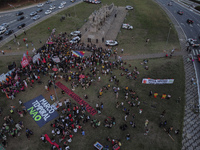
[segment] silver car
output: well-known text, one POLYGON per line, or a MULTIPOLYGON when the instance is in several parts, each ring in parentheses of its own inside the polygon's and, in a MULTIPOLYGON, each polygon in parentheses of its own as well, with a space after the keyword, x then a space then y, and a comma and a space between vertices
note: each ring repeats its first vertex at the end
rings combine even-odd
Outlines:
POLYGON ((39 19, 40 17, 40 15, 36 15, 33 17, 32 18, 34 21, 39 19))

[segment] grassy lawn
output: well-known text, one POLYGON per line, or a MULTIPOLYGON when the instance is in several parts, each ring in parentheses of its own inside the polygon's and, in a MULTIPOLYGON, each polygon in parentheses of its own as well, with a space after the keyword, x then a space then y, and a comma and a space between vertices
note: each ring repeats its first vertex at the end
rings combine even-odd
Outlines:
MULTIPOLYGON (((115 139, 120 139, 122 145, 121 149, 124 150, 134 149, 139 150, 146 149, 161 150, 174 150, 181 149, 181 142, 182 138, 181 133, 175 136, 174 130, 179 128, 181 132, 184 112, 185 86, 184 79, 185 81, 183 63, 182 57, 174 57, 170 59, 163 58, 155 59, 149 59, 148 65, 150 70, 145 70, 141 62, 144 60, 138 60, 126 61, 125 67, 132 71, 136 65, 140 73, 136 80, 128 79, 124 76, 119 75, 124 71, 117 69, 113 69, 113 75, 116 75, 120 82, 119 83, 120 90, 118 99, 116 99, 112 87, 117 86, 114 82, 109 82, 111 75, 104 76, 100 74, 101 78, 100 82, 94 82, 88 89, 84 90, 79 86, 74 92, 83 99, 85 93, 90 98, 85 101, 95 109, 96 104, 103 102, 104 108, 101 115, 96 114, 92 119, 97 119, 101 121, 100 127, 93 129, 89 122, 85 124, 81 123, 87 135, 82 136, 79 130, 74 136, 72 143, 69 144, 72 150, 94 150, 93 144, 98 141, 104 145, 108 145, 111 150, 111 142, 106 141, 106 136, 115 139), (125 100, 125 96, 124 87, 127 86, 135 91, 141 103, 139 107, 132 107, 128 105, 128 101, 135 101, 130 99, 125 100), (164 79, 175 79, 174 83, 170 85, 146 85, 141 83, 143 78, 164 79), (173 125, 174 129, 171 135, 175 141, 173 141, 164 130, 163 127, 159 128, 159 122, 167 120, 166 129, 173 125), (110 117, 115 117, 116 121, 116 125, 111 128, 104 128, 104 120, 110 117), (127 122, 124 121, 125 112, 121 106, 117 109, 115 106, 117 102, 124 102, 124 107, 130 110, 130 114, 127 119, 127 122), (99 89, 109 84, 112 86, 109 90, 104 91, 101 98, 97 98, 99 89), (146 137, 144 134, 145 129, 144 124, 147 118, 149 121, 149 133, 146 137), (173 97, 168 100, 161 99, 163 93, 169 94, 173 97), (159 94, 158 98, 149 97, 150 90, 159 94), (120 130, 120 125, 127 124, 128 128, 124 131, 120 130), (160 114, 166 109, 165 117, 160 120, 160 114), (135 122, 137 128, 132 128, 129 122, 131 121, 135 122), (131 135, 131 140, 127 141, 125 138, 128 133, 131 135), (182 98, 181 103, 175 103, 179 96, 182 98), (139 114, 139 109, 143 109, 142 114, 139 114), (135 119, 132 118, 132 114, 135 114, 135 119), (131 63, 131 67, 127 66, 131 63)), ((118 49, 125 48, 124 55, 155 53, 162 52, 166 47, 166 41, 169 28, 169 20, 162 10, 154 2, 147 0, 137 0, 129 2, 125 1, 118 1, 110 0, 109 2, 102 0, 103 4, 115 2, 115 5, 122 6, 130 5, 134 6, 134 11, 129 11, 125 22, 133 25, 134 29, 132 31, 122 30, 117 39, 120 43, 118 49), (145 45, 146 38, 150 38, 150 43, 145 45)), ((31 42, 34 42, 34 47, 38 48, 43 44, 39 44, 39 40, 45 41, 48 37, 50 33, 47 28, 56 28, 56 33, 65 32, 69 33, 77 28, 79 28, 84 24, 84 20, 96 9, 101 6, 84 3, 77 5, 62 12, 39 24, 27 31, 27 37, 30 51, 32 49, 31 42), (60 22, 60 16, 71 13, 71 17, 67 17, 63 22, 60 22), (36 30, 39 34, 34 34, 36 30), (76 18, 75 12, 76 9, 76 18)), ((50 143, 44 143, 39 139, 41 135, 46 133, 52 137, 50 124, 54 121, 53 120, 40 128, 29 114, 21 118, 16 112, 12 116, 15 122, 22 120, 26 127, 30 128, 34 133, 29 142, 25 135, 25 129, 23 129, 20 136, 16 138, 8 137, 8 145, 7 150, 15 149, 26 150, 43 150, 50 149, 50 143)), ((55 92, 52 87, 49 92, 46 92, 44 87, 47 83, 49 76, 40 76, 44 84, 35 84, 32 89, 28 88, 25 91, 18 94, 15 100, 9 100, 0 92, 0 105, 3 109, 2 116, 10 115, 9 112, 10 105, 16 106, 16 109, 21 109, 18 99, 26 102, 42 94, 52 105, 49 96, 55 92)), ((19 62, 23 56, 6 56, 1 58, 0 64, 1 72, 7 72, 7 66, 14 61, 19 62)), ((178 37, 173 27, 170 34, 169 42, 167 46, 167 50, 174 48, 179 48, 178 37)), ((9 46, 13 47, 11 51, 25 51, 26 47, 23 43, 24 34, 17 38, 21 44, 17 50, 17 45, 12 41, 1 48, 5 50, 9 46)), ((70 98, 74 104, 76 102, 66 94, 61 94, 61 89, 57 88, 58 99, 70 98)), ((71 83, 64 80, 58 80, 69 88, 71 88, 71 83)), ((62 146, 62 143, 58 143, 58 136, 55 141, 62 146)), ((90 73, 88 68, 85 73, 90 73)), ((3 124, 3 119, 1 119, 0 124, 3 124)))
MULTIPOLYGON (((118 99, 115 98, 115 94, 111 88, 117 85, 108 81, 110 80, 110 75, 104 76, 100 75, 102 81, 93 83, 90 88, 83 90, 80 85, 77 89, 76 87, 75 93, 84 99, 82 95, 87 94, 90 98, 85 101, 95 108, 96 103, 104 102, 104 109, 101 115, 96 115, 91 118, 101 120, 101 126, 94 129, 90 126, 90 123, 82 124, 83 128, 86 132, 86 136, 81 136, 80 131, 74 135, 72 144, 70 142, 71 149, 93 149, 93 145, 97 140, 104 145, 108 145, 111 146, 111 143, 106 141, 106 137, 109 136, 115 139, 120 139, 122 144, 122 149, 131 149, 134 144, 134 149, 180 149, 181 145, 181 133, 175 136, 174 131, 171 134, 175 141, 174 141, 165 133, 163 128, 158 127, 160 121, 159 117, 163 110, 166 110, 166 114, 162 121, 167 120, 167 124, 165 128, 172 126, 176 129, 182 129, 184 100, 180 104, 175 102, 180 95, 183 100, 184 98, 184 86, 183 65, 181 57, 175 57, 171 59, 159 58, 161 59, 150 59, 148 65, 150 70, 145 70, 143 65, 141 65, 142 60, 127 61, 126 68, 133 70, 136 65, 140 74, 136 80, 126 79, 126 76, 119 76, 123 71, 117 69, 113 70, 113 74, 120 80, 119 84, 120 90, 118 99), (136 92, 136 96, 138 96, 141 103, 139 107, 130 107, 128 104, 128 100, 124 99, 125 92, 123 88, 127 85, 136 92), (149 78, 174 78, 175 80, 174 84, 170 85, 147 85, 141 84, 142 78, 149 78), (127 122, 124 121, 125 114, 122 110, 122 106, 116 109, 115 105, 117 101, 124 102, 124 107, 130 110, 130 114, 127 119, 127 122), (116 117, 116 125, 110 129, 104 127, 104 120, 109 118, 107 117, 116 117), (108 84, 110 83, 111 87, 108 91, 105 91, 99 100, 97 97, 99 89, 108 84), (144 124, 146 119, 150 120, 148 128, 150 131, 148 135, 144 137, 144 131, 145 129, 144 124), (172 98, 168 100, 162 100, 160 96, 164 93, 172 95, 172 98), (159 94, 158 98, 149 97, 148 95, 150 90, 159 94), (125 123, 128 125, 128 130, 123 131, 118 128, 125 123), (132 128, 129 124, 130 120, 136 122, 136 128, 132 128), (125 137, 128 132, 131 136, 131 141, 126 141, 125 137), (139 109, 143 109, 143 113, 139 115, 139 109), (133 112, 135 115, 135 119, 132 119, 133 112), (128 64, 132 64, 132 68, 128 67, 128 64)), ((41 134, 46 133, 52 137, 51 132, 50 122, 41 128, 35 123, 28 113, 24 118, 19 118, 18 114, 16 113, 12 116, 16 122, 20 120, 24 121, 25 126, 33 130, 34 134, 29 142, 25 136, 25 130, 22 131, 22 135, 14 140, 12 137, 8 137, 9 146, 8 149, 13 149, 17 144, 22 149, 46 149, 51 146, 48 144, 43 144, 39 139, 41 134), (23 140, 23 145, 18 143, 23 140), (33 143, 38 143, 37 145, 33 143)), ((49 96, 55 92, 51 87, 50 92, 46 92, 44 88, 44 84, 41 85, 34 85, 34 89, 27 88, 26 92, 20 92, 15 100, 7 100, 4 95, 1 94, 1 107, 3 107, 3 116, 9 113, 9 107, 12 103, 17 108, 21 109, 18 103, 18 99, 22 99, 23 102, 28 101, 40 95, 41 94, 51 103, 49 96)), ((63 99, 63 97, 67 98, 68 94, 62 95, 61 91, 58 87, 57 91, 58 95, 58 99, 63 99)), ((63 80, 59 80, 64 84, 70 89, 71 82, 66 82, 63 80)), ((43 78, 41 80, 46 84, 49 77, 43 78)), ((69 97, 73 103, 75 102, 69 97)), ((85 71, 89 73, 89 70, 85 71)), ((57 141, 58 137, 56 137, 57 141)))
MULTIPOLYGON (((168 44, 166 44, 168 34, 169 30, 169 25, 170 21, 162 9, 155 3, 147 0, 141 1, 138 0, 129 2, 125 1, 102 1, 103 4, 109 4, 113 2, 117 6, 123 6, 130 5, 134 6, 134 11, 129 11, 125 19, 124 23, 128 23, 135 28, 132 30, 125 30, 121 29, 121 31, 117 38, 119 42, 119 49, 123 48, 126 55, 136 54, 153 53, 163 52, 163 50, 170 50, 174 48, 178 50, 180 49, 178 38, 174 28, 170 31, 170 34, 168 44), (150 42, 147 46, 145 42, 148 37, 150 40, 150 42)), ((19 47, 16 42, 11 41, 2 47, 0 49, 9 52, 9 45, 12 49, 12 51, 26 51, 27 49, 23 42, 23 38, 27 38, 29 46, 28 50, 32 50, 34 46, 36 49, 42 46, 45 42, 50 34, 50 31, 48 31, 48 26, 51 29, 56 28, 56 33, 65 32, 70 33, 70 32, 80 28, 86 22, 84 22, 94 10, 98 10, 102 5, 93 5, 85 3, 81 3, 62 12, 55 15, 32 28, 27 31, 27 35, 23 34, 17 37, 16 41, 21 42, 19 47), (61 16, 68 16, 62 23, 60 20, 61 16), (31 43, 35 44, 32 48, 31 43), (41 40, 42 44, 38 41, 41 40), (70 17, 67 15, 70 14, 70 17), (38 34, 36 34, 36 30, 38 34)))

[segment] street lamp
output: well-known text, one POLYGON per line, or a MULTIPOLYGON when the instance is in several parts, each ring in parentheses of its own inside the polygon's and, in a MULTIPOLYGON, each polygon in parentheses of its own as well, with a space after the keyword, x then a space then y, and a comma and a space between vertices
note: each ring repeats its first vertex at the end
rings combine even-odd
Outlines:
POLYGON ((171 29, 172 27, 172 23, 169 23, 169 30, 167 38, 166 45, 167 46, 170 34, 171 29))

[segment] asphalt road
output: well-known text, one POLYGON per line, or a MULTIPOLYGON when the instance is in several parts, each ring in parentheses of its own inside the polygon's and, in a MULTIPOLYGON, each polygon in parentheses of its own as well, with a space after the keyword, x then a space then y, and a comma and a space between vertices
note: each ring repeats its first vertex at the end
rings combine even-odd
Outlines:
MULTIPOLYGON (((25 23, 26 25, 27 26, 35 22, 30 15, 30 13, 37 10, 38 9, 37 5, 36 5, 25 8, 20 10, 24 12, 23 16, 26 17, 23 20, 19 21, 17 21, 18 16, 16 16, 16 14, 19 10, 12 10, 8 12, 2 13, 0 13, 0 26, 3 23, 8 23, 9 25, 9 29, 14 30, 14 33, 9 36, 13 36, 13 34, 19 30, 23 30, 17 28, 21 23, 25 23)), ((58 0, 54 1, 50 0, 53 2, 49 4, 46 4, 44 1, 44 5, 43 7, 39 7, 43 9, 43 11, 38 13, 39 16, 40 14, 40 19, 45 16, 46 16, 45 11, 49 9, 50 7, 50 5, 55 5, 56 8, 53 10, 50 11, 55 12, 59 10, 61 10, 57 7, 61 4, 61 2, 65 1, 67 3, 63 6, 66 7, 67 7, 71 5, 80 1, 82 0, 77 0, 73 3, 69 1, 71 0, 58 0)), ((3 40, 1 42, 7 38, 10 37, 3 34, 0 36, 3 36, 3 40)), ((63 7, 62 9, 64 9, 63 7)))
MULTIPOLYGON (((160 3, 168 9, 178 22, 182 28, 184 32, 187 39, 190 38, 196 39, 200 45, 200 12, 199 14, 194 11, 191 6, 184 5, 184 6, 179 4, 175 2, 172 2, 172 6, 168 6, 168 3, 172 0, 159 0, 160 3), (194 21, 194 23, 193 24, 189 24, 186 22, 188 18, 194 21), (177 12, 178 10, 182 10, 183 11, 183 15, 179 15, 177 12)), ((198 60, 198 59, 197 55, 200 54, 200 47, 195 47, 197 48, 191 47, 191 52, 189 53, 194 59, 194 67, 196 71, 196 75, 197 81, 200 81, 200 63, 198 60)), ((186 45, 187 47, 187 44, 186 45)))

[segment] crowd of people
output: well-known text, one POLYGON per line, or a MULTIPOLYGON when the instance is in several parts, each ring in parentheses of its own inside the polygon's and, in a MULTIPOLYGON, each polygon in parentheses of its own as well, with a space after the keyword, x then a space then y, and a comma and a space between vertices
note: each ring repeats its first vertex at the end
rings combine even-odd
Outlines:
MULTIPOLYGON (((121 58, 112 61, 108 58, 112 56, 117 56, 117 50, 113 50, 109 48, 106 49, 92 44, 86 44, 82 43, 70 44, 67 33, 61 33, 56 37, 54 30, 44 46, 36 51, 35 54, 31 57, 27 55, 29 64, 24 67, 22 65, 14 67, 14 70, 7 76, 5 81, 0 82, 1 91, 10 99, 15 99, 17 93, 25 91, 27 87, 33 88, 36 83, 42 83, 42 76, 49 76, 49 81, 45 84, 45 88, 48 92, 52 85, 55 86, 55 81, 58 79, 63 79, 67 82, 70 82, 72 91, 74 91, 80 85, 84 91, 85 90, 90 87, 95 80, 101 83, 101 76, 110 75, 109 80, 107 85, 102 86, 97 95, 99 99, 103 96, 103 92, 107 90, 112 89, 116 99, 118 99, 120 93, 124 93, 124 100, 116 103, 116 109, 121 108, 124 114, 124 122, 120 127, 121 130, 126 130, 129 125, 127 125, 127 118, 131 118, 129 123, 132 128, 136 128, 135 118, 135 114, 131 114, 130 108, 129 106, 138 108, 138 114, 142 114, 142 109, 140 106, 140 98, 137 96, 135 91, 128 86, 121 88, 120 89, 118 76, 113 74, 113 70, 118 69, 122 71, 119 76, 126 76, 127 79, 132 79, 136 80, 140 73, 136 66, 132 71, 130 63, 128 66, 121 58), (73 54, 71 50, 87 50, 91 52, 90 56, 78 57, 73 54), (36 61, 32 61, 37 54, 39 56, 36 61), (128 108, 124 106, 124 102, 128 103, 128 108), (89 74, 84 72, 89 68, 89 74), (116 84, 111 88, 112 83, 116 84)), ((69 143, 71 143, 74 135, 79 131, 84 137, 85 133, 83 126, 90 120, 92 128, 98 128, 101 124, 101 120, 93 119, 86 113, 86 107, 82 105, 80 106, 73 103, 68 99, 66 99, 63 106, 61 101, 58 109, 61 110, 60 117, 51 124, 52 130, 52 142, 59 141, 63 146, 59 147, 66 150, 70 149, 69 143)), ((115 117, 104 119, 104 126, 108 128, 115 126, 116 122, 115 117)), ((16 136, 23 126, 18 122, 16 129, 10 130, 12 136, 16 136)), ((96 104, 96 108, 99 115, 100 115, 103 109, 103 102, 101 102, 96 104)), ((120 140, 110 140, 108 137, 107 140, 112 142, 112 145, 122 146, 120 140)), ((148 127, 149 121, 145 120, 145 131, 144 135, 147 135, 149 131, 148 127)), ((29 140, 33 132, 26 128, 26 135, 29 140)), ((16 110, 19 115, 26 113, 24 107, 23 110, 16 110)), ((46 143, 45 135, 41 135, 40 139, 45 143, 46 143)), ((148 66, 146 66, 149 60, 144 60, 145 69, 148 70, 148 66)), ((125 138, 130 141, 131 134, 127 134, 125 138)), ((83 98, 87 99, 91 96, 85 94, 83 98)), ((55 101, 54 95, 50 95, 50 99, 55 101)), ((9 116, 6 122, 11 123, 10 118, 9 116)), ((56 149, 56 145, 52 145, 51 149, 56 149)), ((7 123, 4 127, 6 132, 7 123)), ((164 126, 161 122, 159 126, 164 126)), ((169 133, 172 129, 171 127, 168 131, 169 133)))

